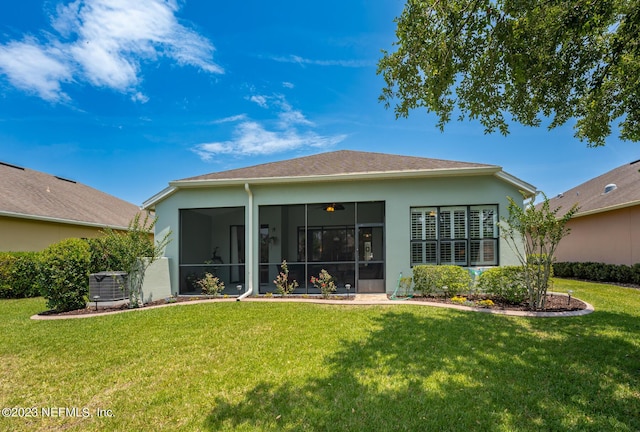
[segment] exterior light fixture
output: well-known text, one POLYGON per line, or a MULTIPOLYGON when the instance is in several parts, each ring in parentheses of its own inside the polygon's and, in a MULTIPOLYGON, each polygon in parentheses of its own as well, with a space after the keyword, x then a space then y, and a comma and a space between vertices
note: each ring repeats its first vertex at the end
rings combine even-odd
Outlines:
POLYGON ((568 305, 570 304, 572 295, 573 294, 573 290, 569 290, 567 291, 568 295, 568 305))
POLYGON ((98 310, 98 306, 97 305, 100 298, 100 296, 99 295, 95 295, 94 294, 93 299, 95 303, 95 308, 96 312, 98 310))
POLYGON ((346 285, 345 283, 345 287, 347 291, 347 298, 349 298, 350 288, 351 290, 351 284, 347 283, 346 285))
POLYGON ((327 204, 322 207, 326 212, 333 212, 338 211, 345 210, 345 208, 342 204, 330 203, 331 204, 327 204))

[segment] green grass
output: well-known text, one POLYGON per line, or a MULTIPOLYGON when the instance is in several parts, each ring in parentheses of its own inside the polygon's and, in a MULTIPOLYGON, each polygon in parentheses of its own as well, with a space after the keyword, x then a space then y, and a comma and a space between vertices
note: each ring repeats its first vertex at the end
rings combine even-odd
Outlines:
POLYGON ((32 321, 28 317, 46 308, 43 299, 0 300, 0 407, 34 407, 40 416, 47 407, 77 408, 80 417, 60 416, 0 419, 0 430, 260 430, 333 430, 366 431, 378 430, 489 431, 640 431, 640 290, 561 280, 553 287, 558 291, 573 290, 575 296, 593 304, 597 312, 578 318, 520 318, 401 304, 389 306, 346 306, 282 303, 229 302, 178 306, 102 317, 57 321, 32 321), (97 409, 111 410, 113 417, 97 417, 97 409), (85 407, 91 416, 81 417, 85 407))

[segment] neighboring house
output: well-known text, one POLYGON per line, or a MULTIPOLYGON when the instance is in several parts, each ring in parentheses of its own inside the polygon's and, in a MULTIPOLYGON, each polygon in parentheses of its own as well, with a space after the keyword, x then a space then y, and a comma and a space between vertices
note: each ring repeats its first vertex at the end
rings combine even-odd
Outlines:
POLYGON ((173 231, 173 240, 165 250, 170 262, 172 293, 199 294, 195 281, 208 271, 220 277, 226 284, 225 294, 275 292, 274 280, 278 274, 281 262, 286 259, 290 272, 289 277, 301 284, 295 293, 318 293, 308 279, 325 269, 335 278, 339 292, 345 293, 348 283, 351 293, 393 292, 400 274, 410 277, 412 266, 420 264, 452 264, 468 267, 483 267, 518 263, 517 259, 499 235, 496 223, 500 216, 507 214, 508 196, 522 202, 521 190, 531 197, 536 188, 502 171, 500 166, 355 151, 338 151, 209 174, 171 182, 167 188, 145 202, 143 208, 154 209, 158 218, 157 231, 173 231))
POLYGON ((582 184, 551 199, 550 204, 552 208, 562 207, 557 215, 562 215, 576 203, 581 207, 567 225, 571 230, 570 234, 561 241, 556 252, 556 259, 560 262, 597 262, 632 265, 640 262, 640 160, 626 164, 582 184))
POLYGON ((56 242, 70 237, 85 238, 95 237, 106 227, 118 230, 126 230, 129 222, 140 210, 137 206, 77 182, 9 164, 0 162, 0 251, 39 251, 56 242))

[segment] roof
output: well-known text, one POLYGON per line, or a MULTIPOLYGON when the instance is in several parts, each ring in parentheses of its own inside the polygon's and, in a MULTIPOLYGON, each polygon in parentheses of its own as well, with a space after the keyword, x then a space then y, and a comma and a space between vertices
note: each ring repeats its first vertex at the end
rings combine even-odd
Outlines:
POLYGON ((106 227, 122 229, 127 228, 130 221, 140 209, 135 205, 75 181, 66 179, 41 172, 0 162, 0 216, 4 216, 99 227, 106 227))
POLYGON ((550 206, 554 209, 562 206, 557 216, 561 216, 575 204, 579 205, 580 209, 573 217, 578 217, 632 206, 640 205, 640 160, 621 166, 577 186, 549 200, 550 206), (606 186, 610 191, 605 193, 606 186))
POLYGON ((339 181, 437 176, 484 175, 495 175, 531 194, 535 193, 535 187, 516 178, 502 171, 501 167, 494 165, 379 153, 341 150, 286 160, 196 176, 170 182, 170 186, 145 202, 142 207, 150 208, 180 188, 221 186, 236 185, 247 183, 253 184, 301 182, 339 181))
POLYGON ((407 156, 394 155, 378 153, 341 150, 281 161, 252 166, 233 170, 212 173, 184 179, 183 181, 199 180, 271 178, 279 177, 323 176, 344 174, 367 173, 375 172, 379 173, 395 171, 438 170, 461 168, 496 167, 491 165, 407 156))

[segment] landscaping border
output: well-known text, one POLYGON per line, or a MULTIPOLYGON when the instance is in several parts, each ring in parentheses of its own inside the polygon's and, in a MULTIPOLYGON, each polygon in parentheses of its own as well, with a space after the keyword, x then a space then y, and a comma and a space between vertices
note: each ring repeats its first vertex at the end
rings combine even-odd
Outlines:
MULTIPOLYGON (((546 318, 583 316, 594 312, 594 307, 590 304, 583 301, 586 305, 585 309, 573 311, 549 312, 516 311, 475 307, 443 303, 423 301, 400 301, 388 299, 386 295, 357 295, 351 300, 339 300, 315 298, 281 298, 247 297, 241 301, 246 302, 297 302, 321 304, 342 305, 390 305, 395 304, 438 307, 465 311, 486 313, 509 316, 546 318)), ((229 298, 207 299, 170 303, 160 305, 89 314, 73 315, 32 315, 31 320, 54 320, 88 318, 136 311, 140 311, 166 307, 217 302, 236 302, 235 296, 229 298)), ((552 293, 562 295, 562 293, 552 293)))

